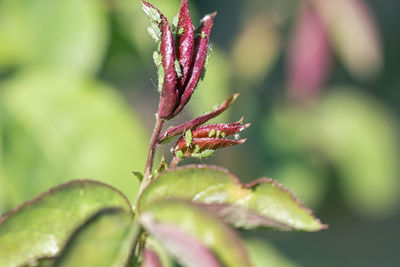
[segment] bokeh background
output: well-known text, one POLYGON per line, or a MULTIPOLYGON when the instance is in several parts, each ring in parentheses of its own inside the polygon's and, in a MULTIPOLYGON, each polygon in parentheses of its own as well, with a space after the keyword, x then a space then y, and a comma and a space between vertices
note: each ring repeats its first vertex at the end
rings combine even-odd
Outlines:
MULTIPOLYGON (((400 2, 395 0, 232 0, 228 1, 192 0, 190 4, 193 19, 196 23, 206 12, 219 11, 212 35, 212 54, 205 79, 198 88, 190 104, 174 124, 204 113, 233 93, 240 92, 242 97, 218 121, 234 122, 242 116, 253 125, 241 135, 249 140, 242 146, 221 151, 203 163, 222 165, 246 181, 263 176, 273 177, 289 188, 331 226, 329 230, 314 234, 296 233, 245 233, 252 254, 258 255, 258 266, 399 266, 400 214, 400 156, 399 133, 400 101, 400 15, 400 2)), ((142 171, 158 100, 156 69, 152 60, 152 52, 157 47, 146 31, 148 23, 138 0, 0 0, 0 214, 22 202, 55 185, 73 179, 97 179, 113 185, 134 199, 138 184, 131 171, 142 171)), ((171 21, 179 9, 180 0, 153 0, 171 21)), ((170 159, 169 146, 162 149, 170 159)))

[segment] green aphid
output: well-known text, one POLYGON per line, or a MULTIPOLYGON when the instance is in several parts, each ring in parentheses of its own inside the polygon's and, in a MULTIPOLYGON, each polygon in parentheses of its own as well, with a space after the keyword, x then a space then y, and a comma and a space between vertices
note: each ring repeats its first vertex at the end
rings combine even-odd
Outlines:
POLYGON ((151 20, 157 22, 157 23, 161 23, 161 17, 159 13, 156 9, 150 7, 144 6, 143 9, 145 13, 149 16, 151 20))
POLYGON ((158 69, 158 91, 161 92, 162 90, 162 89, 164 82, 165 77, 165 73, 164 69, 162 65, 160 65, 158 69))
POLYGON ((216 132, 215 129, 213 129, 209 132, 209 136, 210 138, 214 136, 216 132))
POLYGON ((193 152, 195 154, 196 154, 200 151, 200 147, 201 146, 197 145, 196 144, 195 149, 193 152))
POLYGON ((205 158, 210 157, 214 155, 215 150, 208 149, 206 150, 205 150, 202 152, 201 153, 202 158, 205 158))
POLYGON ((215 151, 216 150, 207 149, 200 153, 192 153, 191 157, 200 159, 205 158, 207 158, 213 156, 213 155, 215 151))
POLYGON ((177 75, 179 78, 182 77, 182 72, 179 61, 177 60, 175 60, 175 70, 177 74, 177 75))
POLYGON ((184 155, 182 151, 178 150, 176 153, 176 157, 179 157, 177 158, 182 159, 184 155))
POLYGON ((179 14, 175 15, 177 16, 174 16, 172 24, 173 27, 178 28, 179 20, 179 14))
POLYGON ((156 24, 152 23, 151 23, 147 30, 150 35, 155 41, 156 42, 160 42, 161 38, 161 32, 159 28, 156 24))
POLYGON ((178 35, 182 35, 184 33, 184 29, 182 26, 180 29, 179 27, 178 35))
POLYGON ((201 75, 200 79, 203 81, 206 75, 207 69, 209 63, 210 53, 210 49, 208 49, 207 52, 207 54, 204 65, 201 75))
POLYGON ((221 132, 222 131, 218 130, 217 129, 216 138, 220 138, 221 132))
POLYGON ((157 67, 161 66, 162 61, 162 57, 161 54, 156 51, 154 51, 153 54, 153 58, 154 62, 157 67))
POLYGON ((186 146, 189 147, 191 146, 192 140, 193 139, 191 130, 187 130, 189 131, 186 131, 185 136, 186 146))
POLYGON ((201 36, 202 38, 206 38, 206 34, 203 32, 201 32, 201 36))
POLYGON ((221 132, 221 137, 223 138, 227 137, 226 136, 225 132, 221 132))

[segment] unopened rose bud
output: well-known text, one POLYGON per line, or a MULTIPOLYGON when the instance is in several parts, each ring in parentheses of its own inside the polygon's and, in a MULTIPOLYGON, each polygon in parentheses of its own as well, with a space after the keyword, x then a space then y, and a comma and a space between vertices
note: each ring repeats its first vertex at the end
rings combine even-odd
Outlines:
POLYGON ((193 26, 189 12, 188 4, 188 0, 182 0, 181 7, 179 14, 179 19, 178 23, 177 36, 178 50, 177 52, 180 65, 182 71, 182 75, 179 80, 179 87, 183 93, 186 82, 189 76, 192 65, 192 61, 194 46, 194 31, 193 26))
POLYGON ((151 31, 149 32, 154 32, 156 36, 161 40, 160 48, 161 60, 162 65, 158 68, 162 68, 160 78, 161 94, 158 115, 161 118, 167 118, 171 116, 179 101, 179 92, 177 88, 177 75, 175 67, 175 62, 176 58, 175 51, 175 41, 173 37, 172 32, 167 19, 161 12, 148 2, 143 1, 143 8, 146 14, 148 15, 152 22, 151 31), (159 32, 157 32, 157 27, 159 28, 159 32))
POLYGON ((202 24, 198 30, 196 31, 196 35, 194 47, 194 53, 193 57, 194 59, 193 66, 191 70, 191 74, 181 97, 180 102, 177 108, 174 113, 176 115, 183 109, 190 99, 198 83, 203 71, 207 55, 210 35, 212 27, 213 27, 214 19, 217 13, 216 12, 206 15, 202 20, 202 24))
POLYGON ((215 118, 231 106, 236 100, 239 95, 240 94, 234 94, 223 102, 218 108, 211 112, 199 117, 187 122, 167 130, 167 131, 163 133, 159 139, 159 143, 167 142, 167 141, 176 136, 181 135, 186 131, 191 130, 198 127, 198 126, 202 125, 211 119, 215 118))
POLYGON ((226 137, 237 134, 246 128, 251 124, 241 125, 241 120, 237 122, 230 124, 222 124, 206 125, 193 130, 194 131, 187 131, 184 136, 179 139, 177 143, 173 149, 175 156, 179 158, 188 157, 206 157, 212 155, 214 151, 220 149, 243 143, 247 140, 245 139, 238 140, 240 139, 235 137, 234 141, 226 138, 226 137))
POLYGON ((159 84, 161 95, 158 116, 164 119, 171 119, 179 113, 189 101, 202 75, 207 56, 210 34, 216 13, 209 14, 202 19, 200 28, 194 34, 194 28, 189 13, 188 4, 188 0, 182 0, 181 6, 176 27, 177 27, 175 40, 168 22, 164 15, 157 9, 147 2, 143 0, 143 8, 145 12, 150 18, 152 22, 149 32, 154 39, 161 41, 160 50, 161 61, 156 53, 154 59, 159 68, 159 84), (176 42, 177 48, 175 46, 176 42))

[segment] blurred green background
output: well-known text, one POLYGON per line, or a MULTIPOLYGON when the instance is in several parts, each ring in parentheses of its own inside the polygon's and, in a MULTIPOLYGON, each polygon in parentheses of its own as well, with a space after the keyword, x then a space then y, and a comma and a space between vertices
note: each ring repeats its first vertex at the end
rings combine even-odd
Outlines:
MULTIPOLYGON (((320 233, 246 233, 251 253, 259 255, 257 266, 398 266, 400 262, 399 246, 400 149, 399 140, 400 93, 400 35, 398 30, 400 2, 393 0, 380 1, 340 0, 234 0, 228 1, 194 0, 190 2, 193 21, 197 22, 206 12, 219 11, 212 34, 212 55, 205 80, 199 86, 185 112, 175 120, 175 124, 202 114, 234 92, 241 92, 241 97, 219 121, 234 122, 242 116, 253 125, 242 134, 249 139, 245 145, 221 151, 203 163, 223 165, 246 182, 264 175, 279 180, 315 211, 331 229, 320 233)), ((156 46, 146 31, 148 23, 138 0, 0 0, 0 214, 57 184, 73 179, 97 179, 113 185, 134 199, 138 184, 131 171, 142 171, 158 100, 156 70, 152 60, 152 53, 156 46)), ((179 9, 180 0, 153 0, 154 4, 171 20, 179 9)), ((169 146, 163 150, 170 159, 169 146)))

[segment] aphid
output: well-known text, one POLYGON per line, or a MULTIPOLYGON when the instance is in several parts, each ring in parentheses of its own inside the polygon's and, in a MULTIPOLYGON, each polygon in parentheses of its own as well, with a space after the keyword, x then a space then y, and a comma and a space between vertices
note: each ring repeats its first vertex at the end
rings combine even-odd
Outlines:
POLYGON ((223 138, 227 137, 226 136, 225 132, 221 132, 221 137, 223 138))
POLYGON ((172 24, 172 25, 176 30, 178 28, 179 18, 179 13, 175 16, 174 16, 172 24))
POLYGON ((156 51, 154 51, 153 54, 153 58, 154 62, 157 67, 161 66, 162 61, 162 57, 161 57, 160 53, 159 53, 156 51))
POLYGON ((155 41, 156 42, 160 42, 161 36, 161 32, 159 28, 156 24, 152 23, 151 23, 147 30, 150 35, 155 41))
POLYGON ((150 17, 151 20, 156 22, 159 23, 161 22, 161 17, 158 11, 155 9, 151 7, 144 5, 143 6, 143 10, 146 14, 146 15, 150 17))
POLYGON ((158 69, 158 91, 160 92, 162 91, 163 83, 164 85, 165 73, 164 68, 161 64, 158 69))
POLYGON ((221 134, 221 132, 222 131, 218 130, 217 129, 216 138, 219 138, 221 134))
POLYGON ((208 135, 210 138, 214 136, 216 132, 215 129, 212 129, 209 133, 209 135, 208 135))
POLYGON ((179 28, 178 33, 178 35, 182 35, 184 32, 184 28, 180 27, 182 28, 179 28))
POLYGON ((185 136, 186 146, 189 147, 191 146, 192 140, 193 138, 191 130, 187 130, 189 131, 186 131, 185 136))
POLYGON ((177 74, 177 75, 179 78, 182 77, 182 72, 179 61, 177 60, 175 60, 175 70, 177 74))
POLYGON ((239 140, 240 139, 240 135, 239 134, 235 134, 234 137, 235 140, 239 140))
POLYGON ((197 153, 200 151, 200 147, 201 146, 197 145, 195 146, 195 150, 192 152, 196 154, 197 153))
POLYGON ((179 157, 177 158, 182 159, 184 155, 182 151, 178 150, 177 152, 176 150, 176 157, 179 157))
POLYGON ((206 38, 206 34, 203 32, 201 32, 201 36, 202 38, 206 38))
POLYGON ((202 158, 206 158, 210 157, 214 154, 215 150, 207 149, 200 153, 192 153, 192 155, 191 156, 195 158, 202 159, 202 158))

